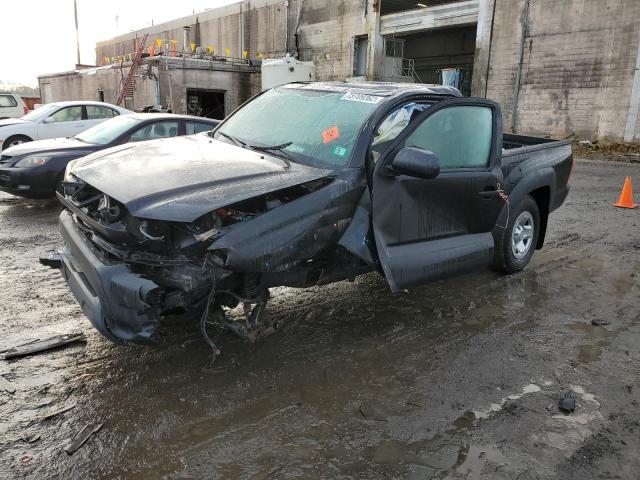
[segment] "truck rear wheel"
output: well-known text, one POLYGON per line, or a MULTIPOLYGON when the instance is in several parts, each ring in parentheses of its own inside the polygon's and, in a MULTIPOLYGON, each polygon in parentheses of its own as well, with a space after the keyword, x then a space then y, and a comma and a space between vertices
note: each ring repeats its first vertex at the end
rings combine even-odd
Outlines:
POLYGON ((536 202, 531 196, 527 196, 514 208, 510 205, 509 219, 507 226, 500 238, 496 241, 492 268, 507 274, 515 273, 524 269, 531 259, 535 250, 539 234, 540 222, 539 210, 536 202))

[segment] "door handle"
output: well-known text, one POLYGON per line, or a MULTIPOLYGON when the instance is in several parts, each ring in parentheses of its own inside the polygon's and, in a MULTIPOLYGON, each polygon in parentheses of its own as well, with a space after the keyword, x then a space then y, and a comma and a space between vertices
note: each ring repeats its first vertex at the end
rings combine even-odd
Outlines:
POLYGON ((482 198, 489 199, 496 197, 498 197, 500 194, 499 190, 494 186, 488 186, 482 191, 478 192, 478 193, 482 198))

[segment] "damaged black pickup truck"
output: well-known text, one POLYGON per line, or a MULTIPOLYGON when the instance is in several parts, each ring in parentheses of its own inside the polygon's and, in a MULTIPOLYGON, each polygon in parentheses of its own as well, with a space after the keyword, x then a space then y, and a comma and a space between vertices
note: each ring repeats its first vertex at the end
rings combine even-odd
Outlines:
POLYGON ((500 108, 494 101, 462 97, 457 90, 447 87, 408 84, 330 82, 288 84, 261 93, 234 112, 213 133, 117 147, 81 158, 67 168, 60 221, 65 248, 46 263, 59 268, 87 317, 104 336, 116 342, 152 343, 166 318, 199 319, 204 337, 215 350, 217 334, 225 329, 252 340, 274 327, 274 320, 264 313, 270 288, 280 286, 304 288, 349 279, 373 270, 382 273, 393 292, 437 279, 491 266, 507 274, 522 270, 543 244, 549 214, 566 199, 573 158, 569 142, 503 134, 500 108), (225 311, 240 306, 245 309, 230 321, 225 311))

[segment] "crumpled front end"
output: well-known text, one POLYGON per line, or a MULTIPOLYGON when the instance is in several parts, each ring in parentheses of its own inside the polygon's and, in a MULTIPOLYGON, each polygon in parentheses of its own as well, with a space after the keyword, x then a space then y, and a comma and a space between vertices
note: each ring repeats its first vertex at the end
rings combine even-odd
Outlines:
POLYGON ((66 209, 60 215, 60 227, 65 244, 58 265, 83 311, 98 331, 114 342, 153 343, 164 320, 169 317, 186 321, 200 316, 204 335, 208 340, 206 329, 212 322, 204 312, 223 313, 223 309, 243 305, 246 317, 246 325, 225 323, 224 328, 251 340, 251 330, 258 330, 263 319, 270 288, 277 286, 305 287, 347 278, 372 268, 337 244, 349 225, 364 188, 362 178, 355 173, 309 182, 244 200, 223 208, 218 208, 191 222, 166 221, 133 217, 125 205, 79 180, 65 186, 65 195, 58 195, 66 209))

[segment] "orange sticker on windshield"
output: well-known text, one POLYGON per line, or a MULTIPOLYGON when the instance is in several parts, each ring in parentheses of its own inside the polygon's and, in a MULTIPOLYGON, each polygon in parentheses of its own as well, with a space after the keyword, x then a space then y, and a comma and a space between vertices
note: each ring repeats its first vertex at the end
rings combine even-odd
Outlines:
POLYGON ((340 136, 339 131, 337 126, 334 126, 322 132, 322 136, 324 144, 329 143, 339 138, 340 136))

